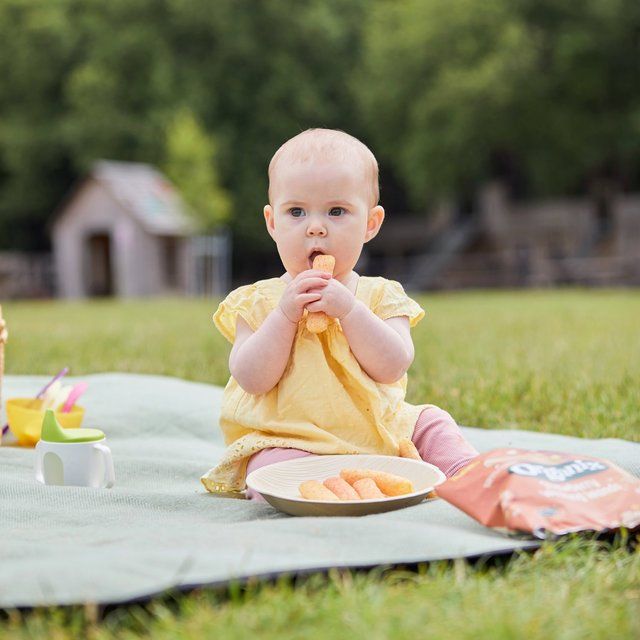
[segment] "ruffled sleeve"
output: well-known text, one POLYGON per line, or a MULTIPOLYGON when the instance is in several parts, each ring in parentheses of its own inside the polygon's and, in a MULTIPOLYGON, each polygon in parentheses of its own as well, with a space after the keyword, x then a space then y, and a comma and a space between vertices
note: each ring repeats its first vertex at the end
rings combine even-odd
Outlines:
POLYGON ((382 285, 377 302, 372 309, 375 314, 384 320, 391 317, 402 316, 409 316, 410 327, 414 327, 425 315, 424 309, 415 301, 406 294, 402 286, 399 282, 390 280, 382 279, 382 285))
POLYGON ((213 322, 220 332, 229 342, 233 343, 235 339, 237 314, 241 316, 247 323, 253 331, 257 330, 272 309, 267 298, 255 283, 240 287, 229 293, 227 297, 221 302, 212 317, 213 322))

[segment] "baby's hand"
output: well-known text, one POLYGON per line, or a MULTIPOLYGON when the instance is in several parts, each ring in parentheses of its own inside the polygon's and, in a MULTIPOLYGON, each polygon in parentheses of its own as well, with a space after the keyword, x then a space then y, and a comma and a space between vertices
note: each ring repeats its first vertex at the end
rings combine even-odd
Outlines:
POLYGON ((292 323, 298 323, 302 317, 305 306, 320 299, 322 290, 326 287, 328 282, 331 278, 331 274, 316 270, 311 269, 302 272, 295 277, 287 286, 280 300, 279 307, 282 312, 292 323))
POLYGON ((306 307, 309 312, 318 312, 322 311, 331 317, 341 319, 349 313, 355 305, 356 299, 353 293, 338 280, 332 277, 320 291, 320 299, 309 304, 306 307))

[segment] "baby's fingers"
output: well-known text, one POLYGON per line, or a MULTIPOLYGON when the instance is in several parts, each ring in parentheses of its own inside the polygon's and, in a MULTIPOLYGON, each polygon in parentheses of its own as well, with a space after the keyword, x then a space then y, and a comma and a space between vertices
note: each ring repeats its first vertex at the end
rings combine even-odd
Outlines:
POLYGON ((302 281, 297 285, 296 290, 299 292, 305 291, 308 292, 312 289, 320 289, 326 287, 328 283, 328 279, 316 278, 310 278, 302 281))
POLYGON ((296 303, 300 306, 309 308, 308 307, 310 303, 312 304, 318 301, 321 297, 321 293, 307 293, 303 294, 299 294, 296 298, 296 303))
POLYGON ((310 278, 321 278, 324 280, 328 280, 332 278, 332 274, 319 270, 315 269, 311 269, 299 273, 293 281, 297 283, 302 282, 310 278))
POLYGON ((306 305, 306 308, 310 313, 319 312, 323 311, 321 302, 318 299, 306 305))

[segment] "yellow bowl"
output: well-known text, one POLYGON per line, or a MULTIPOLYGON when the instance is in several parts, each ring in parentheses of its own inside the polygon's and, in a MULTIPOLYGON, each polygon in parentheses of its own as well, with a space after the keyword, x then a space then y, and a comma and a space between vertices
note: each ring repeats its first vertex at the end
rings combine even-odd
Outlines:
MULTIPOLYGON (((42 424, 44 417, 41 400, 30 398, 11 398, 6 400, 6 413, 9 426, 21 446, 34 446, 40 440, 42 424)), ((63 428, 80 428, 84 415, 84 408, 75 404, 67 414, 57 410, 54 415, 63 428)))

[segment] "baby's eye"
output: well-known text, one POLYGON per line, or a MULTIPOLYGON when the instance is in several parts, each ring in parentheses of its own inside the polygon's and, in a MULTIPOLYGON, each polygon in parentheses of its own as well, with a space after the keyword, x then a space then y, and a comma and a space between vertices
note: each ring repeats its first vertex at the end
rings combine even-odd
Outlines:
POLYGON ((300 217, 304 215, 304 211, 302 208, 298 207, 293 207, 289 209, 288 208, 288 213, 292 215, 292 217, 300 217))
POLYGON ((334 207, 330 209, 329 214, 330 216, 334 216, 338 217, 346 213, 345 209, 341 207, 334 207))

